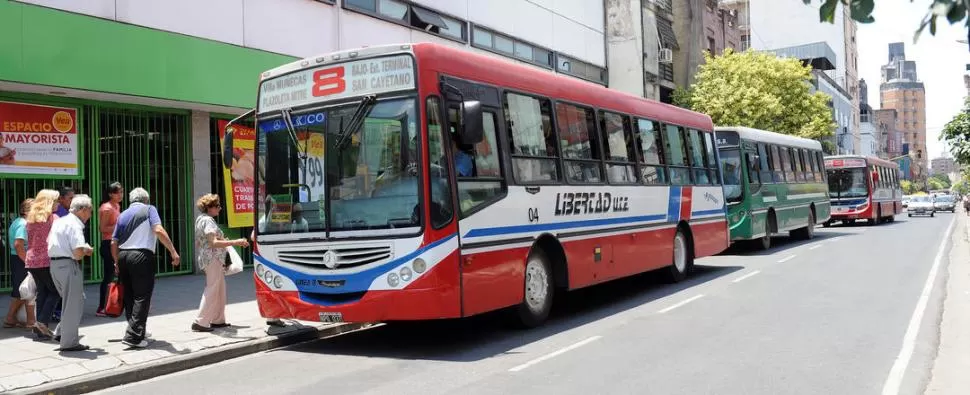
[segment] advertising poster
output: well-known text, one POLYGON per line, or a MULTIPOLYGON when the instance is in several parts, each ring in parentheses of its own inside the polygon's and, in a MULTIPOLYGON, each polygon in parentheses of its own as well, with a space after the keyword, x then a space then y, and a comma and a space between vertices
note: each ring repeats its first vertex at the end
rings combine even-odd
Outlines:
MULTIPOLYGON (((234 123, 233 129, 231 169, 223 167, 226 205, 226 212, 230 228, 248 227, 253 226, 255 206, 255 129, 234 123)), ((224 143, 225 129, 229 122, 220 119, 217 123, 220 135, 220 141, 224 143)), ((222 147, 222 152, 226 152, 226 147, 222 147)))
POLYGON ((0 101, 0 176, 24 177, 29 176, 47 176, 59 178, 78 178, 83 175, 80 172, 80 156, 77 109, 0 101))

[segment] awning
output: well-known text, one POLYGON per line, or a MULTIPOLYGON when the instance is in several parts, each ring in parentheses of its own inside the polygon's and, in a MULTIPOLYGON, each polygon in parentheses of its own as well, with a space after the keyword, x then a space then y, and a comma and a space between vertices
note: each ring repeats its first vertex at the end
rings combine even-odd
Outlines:
POLYGON ((675 49, 679 49, 679 46, 677 42, 675 33, 671 21, 661 18, 656 18, 657 22, 661 46, 664 48, 675 49))

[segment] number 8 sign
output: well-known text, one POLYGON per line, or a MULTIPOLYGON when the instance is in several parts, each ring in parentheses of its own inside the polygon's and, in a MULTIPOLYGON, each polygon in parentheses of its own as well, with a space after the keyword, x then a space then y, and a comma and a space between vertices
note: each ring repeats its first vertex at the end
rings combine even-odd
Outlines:
POLYGON ((346 83, 344 79, 345 71, 344 66, 337 67, 319 70, 313 73, 313 80, 314 84, 312 90, 312 95, 316 97, 327 96, 329 95, 343 93, 346 88, 346 83))

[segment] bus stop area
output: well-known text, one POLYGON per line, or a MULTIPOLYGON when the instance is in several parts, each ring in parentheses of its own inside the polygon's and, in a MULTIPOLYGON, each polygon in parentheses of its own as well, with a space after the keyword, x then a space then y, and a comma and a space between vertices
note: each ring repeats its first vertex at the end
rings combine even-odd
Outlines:
POLYGON ((17 328, 0 330, 0 393, 54 393, 75 394, 122 385, 282 346, 334 335, 365 327, 358 324, 326 324, 288 320, 285 327, 272 327, 259 315, 254 293, 252 270, 226 277, 228 302, 226 310, 227 320, 233 326, 208 333, 193 332, 190 327, 198 311, 199 300, 204 284, 204 276, 157 278, 147 329, 154 341, 145 349, 130 349, 120 342, 127 325, 124 316, 116 318, 96 317, 98 284, 85 286, 85 310, 80 330, 81 342, 92 347, 87 352, 59 353, 57 343, 35 341, 30 331, 17 328))

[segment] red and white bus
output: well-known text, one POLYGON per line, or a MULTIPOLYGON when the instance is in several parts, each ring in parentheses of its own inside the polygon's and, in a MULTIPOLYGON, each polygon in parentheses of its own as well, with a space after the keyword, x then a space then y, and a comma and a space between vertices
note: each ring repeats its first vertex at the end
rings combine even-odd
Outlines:
POLYGON ((900 185, 899 168, 897 163, 874 157, 851 155, 825 157, 825 162, 831 205, 831 219, 823 225, 828 226, 835 222, 849 223, 862 219, 873 225, 885 222, 893 222, 896 215, 902 212, 902 191, 900 185))
POLYGON ((580 288, 659 268, 677 282, 690 273, 694 259, 718 253, 729 245, 724 200, 711 120, 707 116, 505 60, 436 44, 422 43, 363 48, 303 59, 261 74, 256 120, 257 218, 255 281, 258 305, 263 317, 340 322, 366 322, 464 317, 510 307, 525 326, 539 325, 547 317, 556 291, 580 288))

